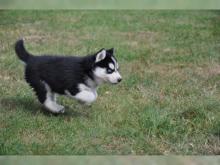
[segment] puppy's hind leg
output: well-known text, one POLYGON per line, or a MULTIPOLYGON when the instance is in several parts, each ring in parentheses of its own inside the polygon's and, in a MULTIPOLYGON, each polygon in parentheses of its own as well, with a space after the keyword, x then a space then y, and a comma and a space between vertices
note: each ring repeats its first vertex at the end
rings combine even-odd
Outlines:
POLYGON ((60 105, 57 104, 54 99, 55 99, 55 94, 53 98, 53 94, 50 89, 51 88, 46 88, 50 86, 48 86, 40 80, 40 78, 36 75, 32 73, 26 71, 26 75, 25 76, 26 80, 34 90, 38 98, 39 102, 45 106, 50 112, 55 113, 64 113, 64 107, 60 105))
POLYGON ((64 113, 65 111, 65 107, 57 103, 57 97, 56 93, 52 92, 51 93, 51 98, 54 103, 54 105, 55 103, 58 108, 59 106, 61 110, 62 109, 61 113, 64 113))
POLYGON ((64 113, 65 111, 65 110, 64 106, 60 105, 56 103, 56 94, 53 92, 52 91, 48 84, 44 82, 42 83, 44 84, 46 91, 46 99, 43 104, 44 104, 44 106, 52 112, 55 113, 64 113))

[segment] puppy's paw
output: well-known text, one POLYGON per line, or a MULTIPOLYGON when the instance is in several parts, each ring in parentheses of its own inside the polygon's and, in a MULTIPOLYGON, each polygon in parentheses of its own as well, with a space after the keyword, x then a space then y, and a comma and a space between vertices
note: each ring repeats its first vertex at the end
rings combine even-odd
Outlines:
POLYGON ((58 112, 61 113, 63 114, 65 112, 65 108, 62 109, 58 112))
POLYGON ((65 107, 61 105, 57 105, 58 109, 57 113, 64 113, 65 111, 65 107))

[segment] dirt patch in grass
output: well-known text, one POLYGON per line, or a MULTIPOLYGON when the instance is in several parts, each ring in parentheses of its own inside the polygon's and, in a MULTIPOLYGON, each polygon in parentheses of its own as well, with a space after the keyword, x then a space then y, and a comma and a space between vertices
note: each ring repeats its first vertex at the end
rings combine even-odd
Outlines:
POLYGON ((38 33, 40 34, 33 33, 29 34, 31 35, 26 35, 25 38, 25 42, 34 44, 51 43, 52 45, 63 44, 67 46, 65 47, 71 47, 78 44, 79 42, 76 36, 72 33, 62 33, 62 32, 60 33, 55 35, 49 34, 51 33, 45 34, 38 33), (62 40, 60 39, 61 37, 62 39, 62 40))
POLYGON ((11 76, 4 74, 4 76, 1 72, 0 74, 0 78, 2 81, 6 81, 11 79, 11 76))
POLYGON ((134 72, 139 75, 140 75, 142 80, 143 80, 147 73, 148 74, 154 74, 155 76, 157 75, 162 78, 173 76, 176 75, 174 76, 182 77, 182 78, 186 77, 186 73, 185 73, 184 69, 188 67, 188 66, 179 65, 163 64, 151 64, 146 60, 147 61, 141 60, 137 60, 139 61, 132 61, 132 62, 128 64, 127 71, 129 73, 134 73, 134 72))
POLYGON ((193 74, 198 75, 204 79, 207 79, 216 76, 220 75, 220 65, 216 64, 213 64, 211 67, 210 65, 208 66, 200 67, 202 66, 195 66, 191 64, 186 65, 182 64, 178 64, 174 65, 163 63, 165 64, 151 64, 146 60, 147 61, 141 60, 143 61, 137 60, 139 61, 133 61, 128 64, 127 70, 130 74, 131 73, 135 71, 137 74, 142 75, 141 77, 143 78, 145 73, 146 74, 149 73, 158 74, 159 76, 164 78, 165 77, 176 76, 180 78, 187 78, 187 75, 191 75, 193 74))
POLYGON ((113 137, 111 143, 105 144, 103 146, 106 150, 110 152, 115 151, 119 151, 118 155, 119 153, 120 155, 120 151, 127 150, 127 152, 131 153, 130 154, 134 152, 129 146, 127 143, 128 143, 128 140, 126 138, 120 137, 113 137), (127 148, 129 147, 130 149, 127 148))
POLYGON ((37 35, 35 34, 31 35, 28 35, 24 37, 25 42, 29 42, 27 43, 31 42, 35 42, 35 43, 47 41, 49 37, 50 36, 46 35, 41 34, 43 35, 39 34, 37 35))
POLYGON ((38 144, 44 144, 45 142, 46 139, 47 141, 47 136, 46 138, 45 134, 41 133, 39 130, 35 130, 31 132, 24 132, 20 133, 20 138, 24 143, 28 145, 29 144, 37 143, 38 144))
POLYGON ((161 37, 159 33, 160 32, 146 31, 142 31, 138 32, 113 32, 113 34, 111 35, 118 36, 116 37, 123 41, 122 44, 126 45, 132 48, 132 49, 136 49, 139 48, 140 45, 146 44, 146 46, 155 47, 158 45, 157 42, 157 40, 161 37))
POLYGON ((145 40, 152 41, 153 41, 159 37, 159 32, 147 31, 142 31, 138 32, 115 32, 114 34, 117 36, 129 39, 131 40, 134 39, 141 41, 145 40))
POLYGON ((220 65, 216 64, 214 64, 210 66, 209 64, 209 66, 199 67, 196 68, 195 71, 198 75, 202 77, 207 79, 208 78, 215 76, 220 75, 220 65))
POLYGON ((201 148, 202 151, 207 154, 214 155, 212 154, 216 155, 220 155, 220 146, 219 148, 220 141, 220 137, 214 136, 213 136, 209 138, 207 143, 204 144, 201 148))

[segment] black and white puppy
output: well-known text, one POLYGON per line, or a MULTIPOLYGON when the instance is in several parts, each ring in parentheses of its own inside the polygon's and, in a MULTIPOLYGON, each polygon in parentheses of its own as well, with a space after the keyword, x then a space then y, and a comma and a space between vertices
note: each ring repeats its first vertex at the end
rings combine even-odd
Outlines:
POLYGON ((82 57, 70 56, 72 57, 56 56, 51 56, 47 55, 41 56, 34 56, 25 49, 23 40, 18 40, 15 45, 15 50, 17 55, 25 64, 25 78, 26 80, 34 90, 37 96, 39 101, 50 111, 54 113, 64 113, 64 106, 60 105, 56 102, 56 94, 66 95, 79 101, 89 105, 96 100, 97 96, 97 86, 105 82, 115 84, 119 83, 122 79, 120 74, 118 70, 119 66, 115 57, 113 48, 108 50, 102 49, 95 54, 82 57))

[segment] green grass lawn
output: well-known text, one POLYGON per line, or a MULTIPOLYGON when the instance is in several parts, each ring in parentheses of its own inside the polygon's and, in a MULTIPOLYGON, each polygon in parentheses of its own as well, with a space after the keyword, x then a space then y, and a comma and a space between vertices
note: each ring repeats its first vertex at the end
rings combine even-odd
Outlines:
POLYGON ((148 11, 140 10, 134 11, 118 10, 100 11, 85 11, 81 10, 75 11, 26 11, 0 10, 0 154, 7 154, 148 154, 220 154, 220 43, 220 11, 148 11), (50 54, 83 55, 95 52, 103 47, 108 48, 115 47, 123 80, 118 86, 104 85, 98 89, 98 98, 91 108, 79 104, 74 100, 64 97, 59 97, 59 102, 66 106, 66 114, 55 116, 45 112, 31 89, 24 80, 23 75, 24 66, 17 58, 14 51, 14 42, 20 37, 26 37, 26 48, 34 54, 50 54))

